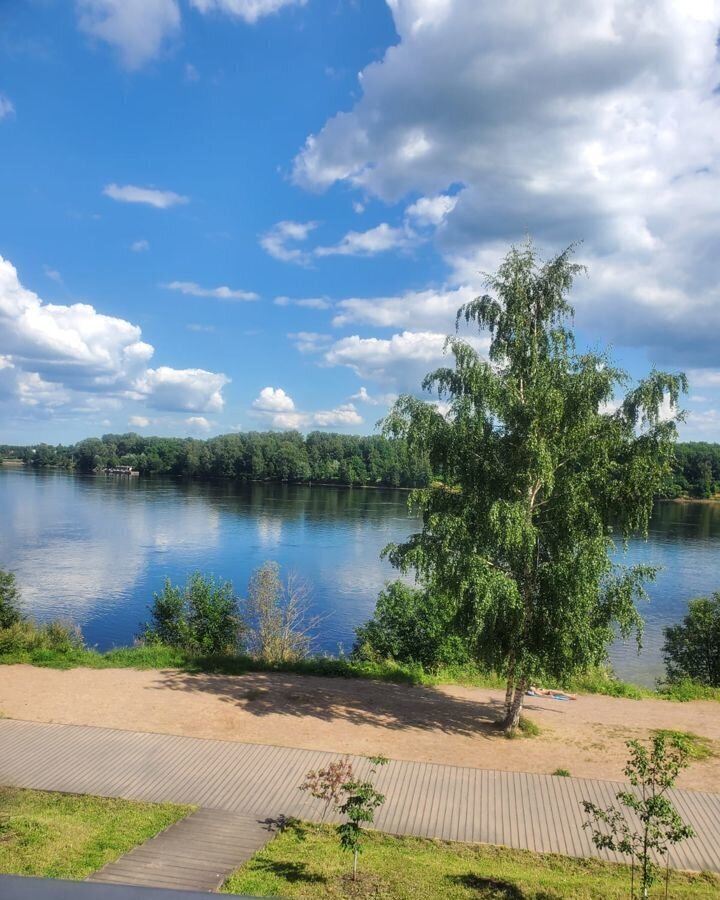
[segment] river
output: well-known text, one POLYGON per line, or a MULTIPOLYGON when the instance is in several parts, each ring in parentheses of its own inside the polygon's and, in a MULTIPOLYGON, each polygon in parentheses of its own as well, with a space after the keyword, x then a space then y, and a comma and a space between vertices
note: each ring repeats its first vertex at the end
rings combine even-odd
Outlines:
MULTIPOLYGON (((231 580, 242 597, 251 572, 266 559, 277 560, 285 572, 293 570, 311 585, 314 610, 324 617, 316 649, 333 653, 352 647, 354 627, 371 616, 377 593, 394 572, 379 553, 387 543, 400 540, 417 528, 418 522, 407 511, 407 492, 256 483, 150 480, 135 478, 73 475, 57 471, 35 471, 0 466, 0 567, 15 571, 27 611, 38 620, 65 618, 80 624, 87 642, 101 649, 131 643, 148 613, 148 604, 167 576, 180 583, 194 569, 231 580)), ((688 599, 720 589, 720 504, 659 503, 654 512, 648 542, 631 541, 624 563, 640 562, 663 567, 656 582, 649 586, 651 601, 641 608, 647 625, 642 653, 638 655, 634 644, 612 646, 611 660, 620 677, 650 685, 662 674, 662 627, 682 619, 688 599)))

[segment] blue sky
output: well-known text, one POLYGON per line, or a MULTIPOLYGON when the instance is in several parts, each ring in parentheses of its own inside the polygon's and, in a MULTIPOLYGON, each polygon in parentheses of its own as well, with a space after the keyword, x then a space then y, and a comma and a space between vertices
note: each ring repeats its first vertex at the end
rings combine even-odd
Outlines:
POLYGON ((684 438, 720 440, 720 295, 718 279, 720 169, 718 1, 666 2, 493 3, 467 0, 27 0, 0 7, 0 441, 66 441, 109 431, 203 435, 260 428, 316 428, 369 433, 399 391, 417 391, 421 375, 442 361, 443 336, 453 328, 455 309, 482 289, 481 272, 494 269, 509 245, 529 232, 545 254, 582 239, 577 255, 590 269, 574 294, 581 340, 592 345, 611 344, 618 360, 637 376, 652 366, 688 371, 691 384, 684 438))

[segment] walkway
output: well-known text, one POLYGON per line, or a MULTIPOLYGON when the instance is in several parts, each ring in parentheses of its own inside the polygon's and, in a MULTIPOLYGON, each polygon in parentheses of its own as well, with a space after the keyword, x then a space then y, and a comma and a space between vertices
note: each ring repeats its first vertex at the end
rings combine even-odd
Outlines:
MULTIPOLYGON (((284 815, 319 821, 323 806, 297 790, 306 772, 337 758, 338 754, 271 746, 79 726, 48 724, 0 719, 0 784, 155 801, 169 801, 237 812, 263 820, 284 815)), ((619 783, 456 767, 395 760, 379 771, 376 784, 388 797, 377 818, 375 827, 387 832, 458 841, 484 842, 572 856, 596 856, 620 861, 617 855, 596 851, 583 824, 582 799, 605 805, 613 802, 619 783)), ((672 850, 672 867, 720 872, 720 794, 676 790, 671 797, 682 817, 693 826, 698 836, 672 850)), ((352 758, 360 774, 367 770, 367 760, 352 758)))
POLYGON ((91 875, 87 880, 95 882, 202 891, 213 891, 219 889, 228 876, 268 842, 276 829, 270 824, 263 824, 255 817, 249 817, 219 809, 200 809, 91 875))

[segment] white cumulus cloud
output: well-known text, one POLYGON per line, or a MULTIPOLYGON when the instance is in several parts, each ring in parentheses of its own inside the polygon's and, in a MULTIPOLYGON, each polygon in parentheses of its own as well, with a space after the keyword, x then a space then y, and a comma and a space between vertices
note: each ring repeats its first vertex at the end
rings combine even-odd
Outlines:
POLYGON ((132 385, 133 391, 145 398, 154 408, 170 411, 205 412, 220 412, 224 405, 221 389, 231 381, 226 375, 196 368, 178 369, 162 366, 155 369, 147 369, 132 385))
POLYGON ((133 427, 146 428, 152 423, 151 419, 145 416, 139 415, 131 415, 128 420, 128 424, 133 427))
POLYGON ((173 191, 165 191, 152 188, 146 188, 133 185, 119 185, 112 183, 105 186, 103 190, 104 195, 119 202, 144 204, 157 208, 163 209, 178 205, 189 203, 189 197, 177 193, 173 191))
POLYGON ((145 252, 149 251, 150 245, 148 241, 144 239, 140 239, 135 241, 130 245, 130 249, 134 252, 145 252))
POLYGON ((306 241, 310 233, 316 228, 318 223, 311 221, 303 223, 290 220, 284 220, 277 223, 267 232, 260 237, 260 246, 272 257, 285 262, 292 262, 300 264, 307 264, 309 257, 307 251, 293 245, 306 241))
POLYGON ((615 343, 645 348, 654 362, 665 365, 717 366, 716 334, 720 325, 720 290, 716 273, 720 228, 715 198, 720 195, 720 110, 719 1, 654 0, 529 4, 521 0, 493 4, 467 0, 387 0, 399 40, 360 74, 360 97, 349 110, 336 113, 309 139, 294 161, 294 181, 315 191, 339 182, 394 204, 421 194, 405 211, 406 222, 418 228, 435 228, 438 249, 454 269, 477 269, 476 258, 531 233, 545 255, 582 239, 581 259, 589 264, 590 280, 577 283, 578 326, 615 343))
POLYGON ((193 412, 218 411, 223 407, 222 388, 229 380, 225 375, 199 369, 147 368, 155 349, 142 339, 141 329, 129 321, 100 313, 89 303, 59 304, 47 303, 21 284, 16 270, 9 261, 0 257, 0 346, 4 350, 0 362, 0 390, 4 404, 10 404, 9 416, 13 415, 12 403, 33 408, 38 414, 63 407, 68 413, 96 411, 102 408, 118 408, 126 401, 142 400, 152 407, 193 412))
POLYGON ((269 386, 262 389, 259 395, 253 402, 253 408, 262 412, 288 412, 295 410, 295 405, 291 397, 281 388, 274 388, 269 386))
POLYGON ((136 70, 158 55, 169 40, 178 34, 181 26, 181 16, 177 0, 76 0, 78 23, 81 30, 92 38, 101 40, 113 47, 119 54, 123 66, 130 70, 136 70))
POLYGON ((213 424, 204 416, 191 416, 184 420, 185 425, 194 430, 199 431, 206 432, 210 430, 213 424))

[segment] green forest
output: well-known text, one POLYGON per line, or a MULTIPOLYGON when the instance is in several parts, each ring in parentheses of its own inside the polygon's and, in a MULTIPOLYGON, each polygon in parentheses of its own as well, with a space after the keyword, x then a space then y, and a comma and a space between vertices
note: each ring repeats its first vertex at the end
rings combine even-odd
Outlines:
POLYGON ((305 436, 297 432, 250 432, 224 435, 205 440, 141 436, 134 433, 89 438, 72 445, 0 446, 0 457, 7 460, 19 460, 33 467, 59 467, 87 473, 118 465, 130 465, 144 475, 210 478, 239 478, 307 483, 334 483, 348 485, 416 487, 428 484, 431 475, 427 459, 410 453, 404 441, 387 439, 381 436, 366 437, 319 432, 313 432, 305 436))
MULTIPOLYGON (((148 437, 132 433, 89 438, 72 445, 39 444, 32 446, 0 445, 0 459, 21 461, 35 467, 59 467, 87 473, 110 466, 131 465, 143 475, 212 478, 240 478, 308 483, 327 483, 405 487, 425 486, 433 479, 428 458, 410 452, 403 440, 386 438, 378 435, 365 437, 312 431, 307 437, 297 432, 250 432, 224 435, 208 439, 148 437)), ((720 492, 720 443, 689 442, 675 444, 676 465, 673 475, 662 493, 663 497, 708 499, 720 492)))

